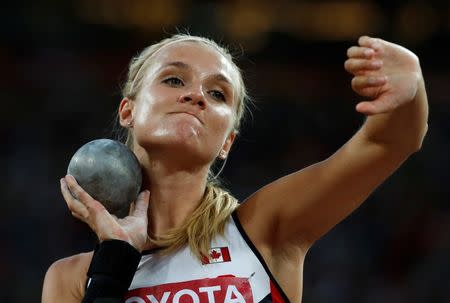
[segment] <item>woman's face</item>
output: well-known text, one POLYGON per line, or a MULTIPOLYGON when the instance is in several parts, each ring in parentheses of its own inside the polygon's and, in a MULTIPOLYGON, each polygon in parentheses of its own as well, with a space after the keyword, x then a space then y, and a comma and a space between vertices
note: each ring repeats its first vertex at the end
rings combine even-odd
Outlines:
POLYGON ((154 56, 144 78, 142 87, 134 103, 130 102, 135 143, 148 151, 156 152, 162 149, 166 154, 167 150, 186 159, 195 159, 203 163, 208 163, 214 160, 221 150, 229 151, 235 135, 233 128, 236 110, 235 89, 237 82, 236 70, 232 66, 228 60, 215 50, 203 44, 192 42, 177 42, 160 49, 154 56))

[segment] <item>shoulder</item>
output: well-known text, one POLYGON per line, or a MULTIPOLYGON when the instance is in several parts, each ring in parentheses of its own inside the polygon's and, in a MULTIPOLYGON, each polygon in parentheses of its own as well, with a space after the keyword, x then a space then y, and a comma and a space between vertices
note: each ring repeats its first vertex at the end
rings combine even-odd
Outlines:
POLYGON ((87 278, 86 274, 92 258, 93 252, 87 252, 56 260, 49 268, 45 276, 42 297, 42 303, 51 302, 81 302, 83 297, 87 278))

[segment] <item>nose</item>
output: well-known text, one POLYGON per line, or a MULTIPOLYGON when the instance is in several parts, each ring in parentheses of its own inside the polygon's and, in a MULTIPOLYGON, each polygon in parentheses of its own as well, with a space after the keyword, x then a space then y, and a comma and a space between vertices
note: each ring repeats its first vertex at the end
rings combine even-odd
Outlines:
POLYGON ((190 92, 180 96, 180 99, 179 99, 181 103, 188 103, 188 102, 198 106, 202 109, 204 109, 206 108, 206 104, 205 99, 203 94, 199 92, 190 92))

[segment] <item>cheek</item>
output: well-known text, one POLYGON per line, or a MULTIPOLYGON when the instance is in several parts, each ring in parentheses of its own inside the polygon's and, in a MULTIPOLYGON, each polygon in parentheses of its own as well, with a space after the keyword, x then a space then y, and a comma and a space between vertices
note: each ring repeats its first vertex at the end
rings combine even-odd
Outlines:
POLYGON ((140 96, 137 102, 134 113, 135 121, 138 124, 142 126, 147 124, 147 123, 150 118, 155 118, 158 111, 158 105, 156 101, 159 97, 153 93, 151 94, 150 92, 144 91, 140 96))
POLYGON ((214 114, 215 120, 213 124, 216 131, 224 134, 225 138, 231 130, 234 124, 234 115, 232 110, 228 107, 222 106, 224 107, 219 107, 214 110, 214 114))
POLYGON ((157 131, 160 119, 160 115, 158 115, 158 104, 154 103, 153 96, 143 96, 143 98, 139 99, 134 109, 134 135, 137 141, 143 143, 142 140, 146 141, 148 136, 155 133, 157 131))
POLYGON ((140 102, 140 104, 139 105, 135 107, 135 124, 136 124, 140 125, 145 124, 147 118, 151 115, 152 109, 152 108, 151 104, 140 102))

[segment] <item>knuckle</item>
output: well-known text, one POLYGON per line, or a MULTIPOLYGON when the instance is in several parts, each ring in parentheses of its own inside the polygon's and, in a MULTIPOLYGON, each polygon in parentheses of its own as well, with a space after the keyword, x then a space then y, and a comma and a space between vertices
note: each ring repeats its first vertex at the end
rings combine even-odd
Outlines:
POLYGON ((364 62, 364 68, 366 68, 368 70, 374 70, 380 68, 381 64, 380 66, 379 62, 375 61, 370 61, 368 60, 364 62))
POLYGON ((69 193, 72 198, 76 200, 78 200, 78 196, 76 192, 73 190, 72 189, 69 193))
POLYGON ((90 215, 88 211, 84 211, 86 212, 83 212, 82 216, 81 216, 85 221, 89 221, 90 217, 90 215))
POLYGON ((100 213, 104 211, 108 212, 107 211, 106 208, 100 203, 92 203, 88 205, 87 206, 87 207, 90 213, 95 216, 95 215, 100 213))
POLYGON ((68 189, 70 193, 74 196, 78 194, 79 190, 74 184, 70 183, 68 183, 68 189))
POLYGON ((362 89, 361 90, 361 95, 367 97, 372 97, 374 94, 373 90, 370 88, 366 87, 362 89))
POLYGON ((78 200, 85 200, 86 197, 85 192, 81 191, 83 190, 78 190, 76 193, 76 194, 78 198, 78 200))

